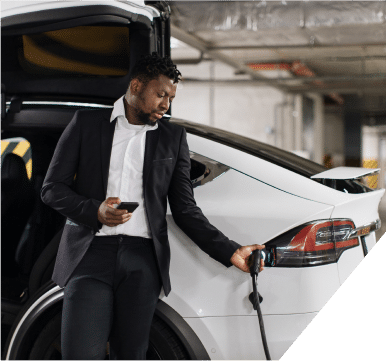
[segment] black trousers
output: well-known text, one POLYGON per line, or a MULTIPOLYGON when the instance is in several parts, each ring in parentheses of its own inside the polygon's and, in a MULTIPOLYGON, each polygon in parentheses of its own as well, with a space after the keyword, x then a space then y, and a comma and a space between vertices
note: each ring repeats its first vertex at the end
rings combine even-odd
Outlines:
POLYGON ((161 280, 157 268, 154 248, 151 240, 138 237, 119 236, 111 236, 95 237, 85 255, 73 273, 64 290, 64 296, 61 339, 62 349, 62 359, 69 360, 105 359, 106 353, 106 345, 109 340, 109 353, 110 359, 146 359, 151 323, 161 289, 161 280))

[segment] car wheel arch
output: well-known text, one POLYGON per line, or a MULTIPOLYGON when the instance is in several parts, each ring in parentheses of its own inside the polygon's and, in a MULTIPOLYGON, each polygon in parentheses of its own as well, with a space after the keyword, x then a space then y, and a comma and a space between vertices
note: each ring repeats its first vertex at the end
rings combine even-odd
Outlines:
MULTIPOLYGON (((36 332, 36 327, 37 321, 44 321, 44 319, 50 319, 52 315, 57 313, 59 306, 61 310, 62 305, 64 290, 50 280, 41 287, 32 297, 21 310, 14 323, 8 337, 4 350, 3 359, 20 359, 25 358, 24 354, 30 345, 25 345, 26 338, 34 332, 36 332)), ((176 311, 164 301, 159 300, 155 313, 156 316, 163 321, 176 336, 185 349, 190 359, 205 359, 209 360, 210 358, 206 350, 201 341, 193 330, 178 312, 176 311)), ((39 326, 42 330, 46 324, 43 322, 39 326)))

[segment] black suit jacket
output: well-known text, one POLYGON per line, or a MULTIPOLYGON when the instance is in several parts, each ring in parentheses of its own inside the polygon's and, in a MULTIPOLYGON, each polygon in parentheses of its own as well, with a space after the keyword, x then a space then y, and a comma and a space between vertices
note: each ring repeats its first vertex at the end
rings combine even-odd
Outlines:
MULTIPOLYGON (((52 278, 59 286, 64 287, 72 273, 86 252, 95 234, 103 226, 97 219, 98 208, 106 196, 110 159, 116 120, 110 122, 111 110, 78 110, 61 136, 56 148, 41 190, 41 195, 43 202, 67 217, 60 243, 52 278)), ((170 251, 167 232, 166 211, 168 198, 172 214, 176 223, 202 250, 227 267, 231 266, 230 257, 240 245, 230 240, 208 222, 195 202, 190 177, 190 156, 184 128, 161 119, 157 129, 146 132, 146 141, 143 172, 143 186, 145 206, 154 243, 155 250, 165 295, 170 292, 169 268, 170 260, 170 251)))

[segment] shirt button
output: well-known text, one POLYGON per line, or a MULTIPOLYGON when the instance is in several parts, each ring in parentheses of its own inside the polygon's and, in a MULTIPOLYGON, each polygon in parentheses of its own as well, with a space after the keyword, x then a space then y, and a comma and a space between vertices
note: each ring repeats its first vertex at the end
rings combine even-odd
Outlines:
POLYGON ((123 241, 123 237, 119 237, 119 239, 118 239, 120 243, 123 241))

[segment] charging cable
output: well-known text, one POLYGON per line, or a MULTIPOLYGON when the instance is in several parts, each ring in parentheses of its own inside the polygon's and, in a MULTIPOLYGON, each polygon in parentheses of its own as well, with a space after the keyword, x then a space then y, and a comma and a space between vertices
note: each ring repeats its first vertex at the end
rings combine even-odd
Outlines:
POLYGON ((252 278, 253 290, 253 301, 254 309, 257 310, 257 313, 259 321, 261 336, 265 354, 267 360, 271 360, 267 342, 266 337, 264 325, 263 318, 260 307, 260 301, 259 296, 261 297, 258 292, 257 287, 257 278, 260 271, 261 261, 260 263, 261 255, 261 250, 259 249, 252 252, 250 256, 251 259, 250 264, 250 274, 252 278))

